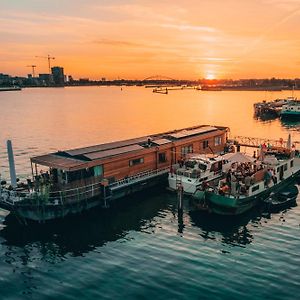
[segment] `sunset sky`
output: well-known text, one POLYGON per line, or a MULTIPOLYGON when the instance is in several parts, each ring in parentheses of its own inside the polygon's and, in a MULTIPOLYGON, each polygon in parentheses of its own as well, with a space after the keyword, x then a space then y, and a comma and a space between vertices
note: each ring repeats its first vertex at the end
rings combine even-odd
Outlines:
POLYGON ((2 0, 0 4, 0 37, 1 41, 0 54, 0 73, 8 73, 14 75, 25 75, 31 72, 27 65, 36 64, 36 73, 47 73, 47 61, 34 56, 45 56, 49 54, 56 57, 53 65, 64 66, 66 74, 72 74, 74 78, 85 77, 96 79, 103 77, 110 79, 120 78, 141 79, 158 74, 178 79, 183 78, 191 79, 208 78, 252 78, 279 77, 291 78, 300 77, 300 0, 171 0, 150 1, 142 0, 2 0))

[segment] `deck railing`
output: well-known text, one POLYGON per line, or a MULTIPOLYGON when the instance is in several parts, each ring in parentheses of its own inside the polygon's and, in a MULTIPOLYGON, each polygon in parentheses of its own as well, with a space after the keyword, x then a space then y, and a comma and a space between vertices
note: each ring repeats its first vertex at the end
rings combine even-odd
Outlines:
POLYGON ((117 188, 123 186, 129 185, 135 182, 136 182, 149 178, 159 175, 165 174, 169 172, 170 168, 168 167, 160 169, 147 171, 139 173, 133 176, 128 177, 124 179, 120 180, 110 184, 109 187, 112 189, 117 188))
MULTIPOLYGON (((102 186, 100 182, 76 188, 69 189, 65 190, 54 191, 50 191, 50 185, 45 184, 45 185, 40 186, 40 191, 25 191, 21 192, 12 190, 2 190, 2 194, 0 200, 4 203, 12 205, 17 202, 28 205, 28 204, 39 205, 48 204, 46 205, 70 204, 82 201, 97 196, 101 195, 102 191, 102 186), (3 197, 4 193, 6 193, 7 197, 3 197), (28 201, 20 201, 25 199, 28 201)), ((129 177, 125 179, 120 180, 108 185, 108 189, 113 189, 121 187, 153 177, 159 175, 167 173, 169 170, 169 166, 168 168, 146 171, 129 177)))

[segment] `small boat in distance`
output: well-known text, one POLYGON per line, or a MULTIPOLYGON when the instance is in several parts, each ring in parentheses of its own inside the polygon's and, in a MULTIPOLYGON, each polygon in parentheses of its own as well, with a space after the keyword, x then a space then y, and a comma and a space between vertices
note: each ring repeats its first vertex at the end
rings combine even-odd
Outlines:
POLYGON ((281 113, 280 112, 280 117, 283 119, 299 119, 300 117, 300 101, 296 100, 294 100, 282 106, 281 113))
POLYGON ((288 97, 286 98, 280 99, 276 99, 272 101, 266 102, 268 101, 265 101, 254 103, 254 115, 262 119, 270 119, 279 117, 281 113, 283 106, 295 101, 296 101, 296 97, 288 97))
POLYGON ((9 87, 0 87, 0 92, 7 91, 18 91, 22 90, 22 88, 18 86, 13 86, 9 87))

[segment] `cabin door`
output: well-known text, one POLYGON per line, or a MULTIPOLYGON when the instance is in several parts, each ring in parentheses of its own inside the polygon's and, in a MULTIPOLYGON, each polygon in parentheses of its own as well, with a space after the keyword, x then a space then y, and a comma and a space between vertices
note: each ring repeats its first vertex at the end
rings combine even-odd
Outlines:
POLYGON ((279 175, 279 179, 282 180, 283 179, 284 171, 284 166, 280 166, 279 175))

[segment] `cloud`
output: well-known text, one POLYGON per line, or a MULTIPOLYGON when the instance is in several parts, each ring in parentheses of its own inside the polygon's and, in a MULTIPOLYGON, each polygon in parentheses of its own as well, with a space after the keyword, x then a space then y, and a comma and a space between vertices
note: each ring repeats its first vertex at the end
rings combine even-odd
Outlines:
POLYGON ((176 29, 180 31, 196 31, 214 33, 218 31, 216 29, 212 27, 202 26, 198 26, 187 24, 161 24, 160 26, 164 28, 167 28, 176 29))
POLYGON ((93 41, 93 43, 97 44, 113 46, 120 47, 120 46, 129 47, 143 47, 147 45, 145 45, 133 42, 128 41, 116 40, 107 39, 103 38, 103 39, 93 41))

